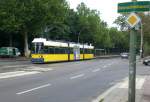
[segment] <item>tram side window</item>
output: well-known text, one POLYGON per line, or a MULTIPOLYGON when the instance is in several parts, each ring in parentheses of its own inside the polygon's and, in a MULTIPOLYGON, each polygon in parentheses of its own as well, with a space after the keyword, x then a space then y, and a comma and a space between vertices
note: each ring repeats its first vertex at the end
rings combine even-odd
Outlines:
POLYGON ((91 54, 91 50, 89 48, 88 50, 88 54, 91 54))
POLYGON ((90 54, 93 54, 94 52, 94 50, 92 49, 90 49, 90 54))
POLYGON ((80 53, 83 54, 84 53, 84 49, 82 48, 80 48, 80 53))
POLYGON ((48 47, 44 47, 43 52, 43 53, 48 54, 48 47))
POLYGON ((64 49, 62 48, 61 47, 59 53, 62 54, 64 54, 64 49))
POLYGON ((92 54, 93 52, 93 50, 91 49, 85 49, 84 52, 86 54, 92 54))
POLYGON ((88 49, 85 49, 84 52, 86 54, 88 54, 88 49))
POLYGON ((73 54, 73 48, 70 48, 69 52, 70 50, 70 54, 73 54))
POLYGON ((62 52, 65 54, 67 54, 67 50, 69 49, 66 48, 62 48, 62 52))
POLYGON ((54 53, 57 54, 61 53, 60 52, 60 48, 55 47, 54 49, 54 53))
POLYGON ((62 53, 67 54, 68 52, 68 48, 62 48, 62 53))
POLYGON ((91 48, 91 54, 95 53, 94 52, 93 48, 92 50, 91 48))
POLYGON ((94 49, 92 49, 92 54, 94 54, 94 49))
POLYGON ((92 54, 94 53, 94 50, 93 49, 89 49, 89 53, 92 54))
POLYGON ((65 48, 57 48, 56 46, 55 50, 55 54, 67 54, 67 50, 69 49, 65 48))
POLYGON ((80 49, 80 54, 83 52, 81 48, 80 49))
POLYGON ((54 48, 53 47, 49 47, 48 50, 49 55, 50 54, 54 54, 54 48))
POLYGON ((84 51, 85 55, 87 51, 86 50, 85 48, 84 51))
POLYGON ((65 47, 67 48, 63 47, 55 47, 54 49, 54 53, 57 54, 68 54, 68 53, 72 54, 73 52, 73 48, 69 48, 65 47))

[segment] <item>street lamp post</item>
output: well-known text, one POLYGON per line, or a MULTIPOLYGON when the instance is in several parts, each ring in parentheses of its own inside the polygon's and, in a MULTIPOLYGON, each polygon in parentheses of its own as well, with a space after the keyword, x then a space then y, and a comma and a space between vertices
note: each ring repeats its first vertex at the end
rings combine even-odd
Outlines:
POLYGON ((78 45, 80 40, 80 35, 83 29, 86 29, 83 27, 78 34, 78 45))
POLYGON ((143 58, 143 26, 142 21, 140 22, 141 26, 141 33, 140 31, 141 35, 141 39, 140 48, 140 58, 143 58))

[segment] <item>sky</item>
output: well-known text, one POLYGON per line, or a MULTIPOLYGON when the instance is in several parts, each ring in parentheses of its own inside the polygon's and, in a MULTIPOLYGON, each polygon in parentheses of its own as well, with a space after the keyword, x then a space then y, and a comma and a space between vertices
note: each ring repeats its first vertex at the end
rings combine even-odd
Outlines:
MULTIPOLYGON (((108 26, 111 27, 115 26, 115 24, 113 24, 114 20, 120 15, 117 13, 117 4, 120 3, 125 2, 129 2, 132 0, 67 0, 70 5, 70 7, 76 9, 77 5, 81 3, 82 2, 84 2, 87 6, 88 7, 91 9, 95 9, 99 11, 100 11, 100 15, 101 19, 105 21, 106 23, 107 21, 108 26)), ((141 0, 137 0, 139 1, 141 0)), ((148 1, 150 0, 146 0, 148 1)))

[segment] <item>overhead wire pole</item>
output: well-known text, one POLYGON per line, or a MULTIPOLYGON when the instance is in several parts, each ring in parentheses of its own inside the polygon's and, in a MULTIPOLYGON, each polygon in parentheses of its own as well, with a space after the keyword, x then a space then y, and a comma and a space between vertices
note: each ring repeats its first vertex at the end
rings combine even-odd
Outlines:
MULTIPOLYGON (((135 96, 136 90, 136 41, 137 39, 136 30, 134 26, 132 29, 131 27, 130 36, 130 52, 129 56, 130 54, 129 61, 129 81, 128 96, 128 102, 135 102, 135 98, 136 94, 135 96)), ((132 2, 136 2, 138 0, 132 0, 132 2)))

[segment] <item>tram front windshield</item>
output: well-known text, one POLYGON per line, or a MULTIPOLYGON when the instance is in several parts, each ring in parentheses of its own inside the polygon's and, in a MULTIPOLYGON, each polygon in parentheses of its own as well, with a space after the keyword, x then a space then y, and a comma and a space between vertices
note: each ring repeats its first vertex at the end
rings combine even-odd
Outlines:
POLYGON ((38 53, 41 54, 39 53, 43 53, 43 46, 44 48, 43 43, 33 43, 33 48, 32 53, 36 53, 34 54, 38 53))

